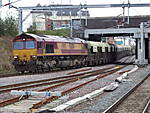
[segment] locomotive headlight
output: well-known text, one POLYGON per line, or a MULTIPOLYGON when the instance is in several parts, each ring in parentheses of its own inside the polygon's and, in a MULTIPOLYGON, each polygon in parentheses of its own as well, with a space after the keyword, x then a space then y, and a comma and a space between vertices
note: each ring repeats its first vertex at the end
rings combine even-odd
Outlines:
POLYGON ((14 56, 14 59, 17 59, 18 57, 19 56, 14 56))
POLYGON ((36 56, 32 56, 32 58, 36 58, 36 56))
POLYGON ((33 59, 36 59, 38 57, 34 55, 30 57, 33 59))

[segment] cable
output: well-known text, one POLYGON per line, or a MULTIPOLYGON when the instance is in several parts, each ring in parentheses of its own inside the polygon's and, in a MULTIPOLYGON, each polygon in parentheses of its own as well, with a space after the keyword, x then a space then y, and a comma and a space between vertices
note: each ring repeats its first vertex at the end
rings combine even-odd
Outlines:
POLYGON ((7 4, 1 6, 3 7, 8 6, 9 4, 9 6, 14 3, 21 1, 22 0, 15 0, 17 1, 7 3, 7 4))

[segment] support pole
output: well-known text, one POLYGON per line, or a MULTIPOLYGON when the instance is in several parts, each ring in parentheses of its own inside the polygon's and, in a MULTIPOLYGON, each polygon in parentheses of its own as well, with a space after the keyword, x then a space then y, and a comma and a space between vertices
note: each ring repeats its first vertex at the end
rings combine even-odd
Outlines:
POLYGON ((62 0, 61 1, 61 9, 60 7, 61 11, 61 19, 60 26, 62 26, 63 20, 62 21, 63 12, 62 8, 63 8, 62 4, 62 0))
POLYGON ((73 31, 72 28, 73 30, 72 21, 72 12, 70 10, 70 36, 72 39, 73 33, 72 35, 73 31))
POLYGON ((140 40, 138 40, 138 46, 139 44, 138 50, 139 48, 138 53, 138 63, 141 67, 142 66, 146 64, 148 64, 148 60, 146 59, 145 58, 145 38, 144 40, 145 36, 144 28, 144 24, 143 21, 140 25, 140 31, 141 29, 140 34, 140 40))
POLYGON ((2 0, 0 0, 0 9, 2 6, 2 0))
POLYGON ((88 24, 88 12, 86 7, 86 11, 85 9, 86 13, 85 25, 87 28, 88 24))
POLYGON ((123 24, 125 21, 125 7, 123 5, 122 9, 123 7, 123 24))
POLYGON ((141 31, 140 44, 141 44, 140 47, 141 47, 140 50, 140 64, 142 64, 142 62, 145 57, 144 50, 145 52, 144 47, 145 49, 144 44, 144 23, 141 23, 140 27, 141 31))
POLYGON ((22 14, 22 9, 18 9, 19 16, 18 14, 19 18, 18 19, 18 29, 20 35, 23 31, 23 27, 22 14))
POLYGON ((130 5, 130 1, 128 0, 128 19, 127 24, 131 23, 130 22, 129 17, 129 13, 130 5))

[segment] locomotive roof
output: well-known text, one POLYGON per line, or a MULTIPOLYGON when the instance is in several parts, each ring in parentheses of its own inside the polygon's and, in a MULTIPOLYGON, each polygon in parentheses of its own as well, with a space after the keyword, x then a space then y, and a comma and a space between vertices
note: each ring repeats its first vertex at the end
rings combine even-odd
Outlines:
POLYGON ((37 41, 41 41, 45 40, 46 41, 59 42, 64 42, 77 43, 85 43, 85 40, 83 40, 79 38, 73 38, 60 36, 46 35, 39 35, 27 33, 24 33, 18 36, 29 36, 33 38, 37 41))

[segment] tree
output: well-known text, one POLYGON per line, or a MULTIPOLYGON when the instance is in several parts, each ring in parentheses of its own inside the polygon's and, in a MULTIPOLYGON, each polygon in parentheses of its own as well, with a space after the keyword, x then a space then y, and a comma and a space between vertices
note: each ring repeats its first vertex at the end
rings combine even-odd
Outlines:
POLYGON ((17 23, 15 19, 15 17, 14 19, 11 15, 11 17, 6 17, 4 20, 0 18, 0 36, 16 36, 18 34, 17 27, 17 23))
POLYGON ((28 33, 36 33, 36 23, 32 23, 34 24, 30 26, 27 30, 28 33))
POLYGON ((14 36, 18 34, 17 27, 17 23, 15 19, 11 16, 12 17, 7 17, 4 22, 5 26, 4 24, 5 31, 5 35, 8 36, 9 35, 10 36, 14 36))
POLYGON ((4 29, 5 29, 4 26, 4 22, 0 17, 0 36, 3 36, 5 34, 4 29))

